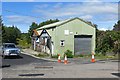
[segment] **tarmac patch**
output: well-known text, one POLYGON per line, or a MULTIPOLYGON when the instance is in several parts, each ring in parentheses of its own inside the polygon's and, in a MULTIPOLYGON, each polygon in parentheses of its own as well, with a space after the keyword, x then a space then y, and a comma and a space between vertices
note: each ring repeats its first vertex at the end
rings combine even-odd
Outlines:
POLYGON ((34 68, 38 68, 49 69, 54 68, 51 66, 37 66, 34 68))
POLYGON ((21 74, 18 76, 44 76, 44 74, 21 74))

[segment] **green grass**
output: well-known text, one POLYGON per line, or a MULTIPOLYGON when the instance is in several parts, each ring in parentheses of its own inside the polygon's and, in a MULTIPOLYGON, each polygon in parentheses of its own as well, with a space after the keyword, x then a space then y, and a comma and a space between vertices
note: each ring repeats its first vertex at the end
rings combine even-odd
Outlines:
POLYGON ((58 58, 58 55, 54 55, 50 58, 58 58))
POLYGON ((83 58, 87 58, 91 57, 91 54, 81 54, 79 55, 75 55, 74 58, 78 58, 82 57, 83 58))
POLYGON ((44 58, 42 57, 49 57, 49 54, 45 53, 40 53, 38 54, 34 54, 34 56, 40 57, 44 58))
MULTIPOLYGON (((95 56, 95 59, 118 59, 118 55, 114 56, 107 56, 106 54, 106 56, 102 54, 95 54, 94 58, 95 56)), ((90 54, 83 54, 85 55, 82 54, 74 56, 74 58, 91 58, 93 56, 90 54)))
MULTIPOLYGON (((94 58, 95 56, 95 59, 101 60, 108 59, 118 59, 118 55, 112 56, 105 56, 101 54, 95 54, 94 58)), ((91 58, 93 56, 90 54, 83 54, 85 55, 82 54, 78 55, 77 55, 72 58, 91 58)), ((39 53, 36 55, 34 56, 41 57, 49 57, 50 55, 46 53, 39 53)), ((54 55, 50 57, 52 58, 56 58, 57 60, 58 56, 59 55, 54 55)), ((64 57, 61 57, 61 59, 64 59, 64 57)))
POLYGON ((118 59, 118 56, 117 55, 113 56, 112 55, 108 55, 96 54, 95 57, 97 59, 118 59))
MULTIPOLYGON (((58 55, 55 55, 51 56, 51 58, 53 58, 58 59, 58 55)), ((64 59, 64 57, 62 56, 59 58, 64 59)))

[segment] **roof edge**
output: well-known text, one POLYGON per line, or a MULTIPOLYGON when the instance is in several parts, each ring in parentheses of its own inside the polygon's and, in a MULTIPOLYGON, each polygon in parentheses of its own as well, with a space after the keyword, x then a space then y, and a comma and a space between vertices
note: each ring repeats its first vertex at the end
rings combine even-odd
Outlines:
MULTIPOLYGON (((37 28, 36 30, 48 29, 49 28, 53 28, 53 27, 62 25, 73 20, 78 19, 87 24, 93 27, 94 29, 95 27, 95 26, 91 24, 90 24, 86 21, 78 17, 74 17, 76 18, 72 18, 60 24, 46 28, 45 28, 42 26, 44 28, 39 29, 41 28, 37 28)), ((50 24, 55 24, 53 23, 52 23, 50 24)), ((56 21, 55 23, 57 23, 56 21)), ((48 25, 50 25, 49 23, 48 25)), ((63 19, 63 21, 64 21, 64 20, 63 19)), ((45 26, 45 25, 44 24, 44 26, 45 26)))
POLYGON ((86 21, 78 17, 74 17, 76 18, 73 18, 59 25, 56 26, 58 26, 62 25, 73 20, 78 19, 82 21, 83 22, 84 22, 89 25, 93 27, 94 29, 95 27, 95 26, 91 24, 90 24, 86 21))

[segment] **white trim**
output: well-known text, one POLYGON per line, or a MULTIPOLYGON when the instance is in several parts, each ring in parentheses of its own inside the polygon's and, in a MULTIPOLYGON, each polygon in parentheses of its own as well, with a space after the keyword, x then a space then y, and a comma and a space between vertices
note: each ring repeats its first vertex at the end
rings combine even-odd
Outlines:
POLYGON ((53 43, 51 43, 52 51, 51 50, 52 54, 54 54, 54 47, 53 43))

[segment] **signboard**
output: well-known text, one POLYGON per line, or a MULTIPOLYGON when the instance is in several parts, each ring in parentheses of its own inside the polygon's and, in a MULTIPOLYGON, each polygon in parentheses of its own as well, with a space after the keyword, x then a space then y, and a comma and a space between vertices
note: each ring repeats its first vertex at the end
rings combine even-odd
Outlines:
POLYGON ((64 34, 66 35, 69 35, 69 30, 64 30, 64 34))

